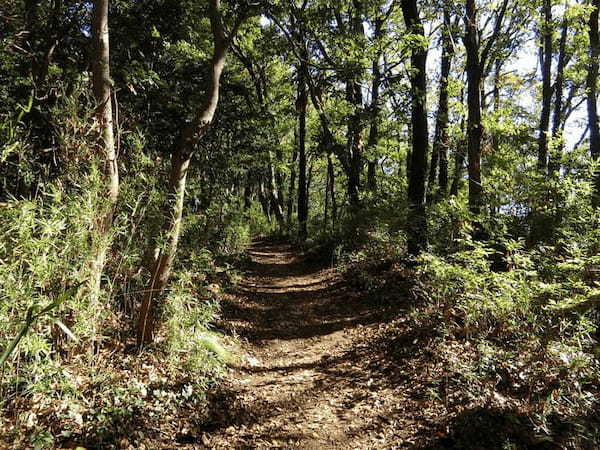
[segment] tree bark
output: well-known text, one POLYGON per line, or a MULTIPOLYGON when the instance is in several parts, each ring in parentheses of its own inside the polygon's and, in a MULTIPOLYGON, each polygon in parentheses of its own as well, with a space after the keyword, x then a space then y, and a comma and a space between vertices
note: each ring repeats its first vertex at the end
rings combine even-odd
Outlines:
POLYGON ((164 209, 164 216, 163 233, 167 238, 165 246, 161 248, 158 257, 152 267, 150 280, 145 291, 141 306, 138 324, 138 345, 153 342, 155 319, 154 315, 155 307, 155 300, 163 291, 167 284, 175 257, 180 234, 187 173, 193 152, 211 125, 219 101, 219 84, 222 72, 225 66, 226 54, 236 27, 229 37, 225 35, 223 27, 220 9, 220 0, 209 0, 209 16, 214 42, 214 49, 209 74, 208 85, 202 105, 194 119, 183 131, 180 141, 171 158, 172 165, 170 174, 168 199, 164 209))
MULTIPOLYGON (((381 72, 380 65, 381 53, 378 51, 372 63, 372 83, 370 127, 367 146, 370 153, 375 153, 379 139, 379 117, 381 108, 380 104, 379 93, 381 85, 381 72)), ((367 168, 367 189, 373 193, 376 189, 376 174, 377 158, 370 154, 370 159, 367 168)), ((383 23, 383 19, 377 19, 375 25, 374 39, 378 39, 382 33, 383 23)))
MULTIPOLYGON (((600 127, 597 106, 597 100, 598 96, 597 87, 599 67, 600 49, 599 18, 600 0, 592 0, 593 9, 590 15, 588 24, 589 30, 589 62, 587 80, 587 100, 588 118, 590 133, 589 141, 590 143, 590 153, 594 161, 598 161, 600 154, 600 127)), ((593 177, 593 183, 592 206, 597 209, 600 205, 600 169, 597 168, 593 177)))
POLYGON ((337 208, 337 204, 335 192, 335 175, 333 163, 332 158, 330 152, 327 155, 327 164, 328 178, 330 182, 329 187, 332 209, 332 231, 336 230, 337 216, 338 215, 337 208))
POLYGON ((450 32, 450 13, 446 7, 443 14, 444 16, 444 22, 442 30, 442 51, 440 77, 439 100, 436 122, 435 135, 433 144, 428 186, 428 199, 432 200, 437 196, 445 196, 448 188, 448 147, 449 143, 448 132, 449 111, 448 88, 449 78, 454 50, 451 39, 450 32), (438 192, 434 192, 436 179, 436 174, 438 179, 438 192), (437 174, 437 169, 438 159, 439 161, 439 174, 437 174))
MULTIPOLYGON (((350 70, 351 75, 346 80, 346 99, 353 107, 353 111, 348 120, 348 138, 347 145, 349 158, 348 185, 348 194, 350 205, 355 211, 359 208, 361 183, 361 173, 363 169, 363 127, 361 117, 363 106, 363 99, 361 81, 363 77, 363 70, 358 62, 358 66, 350 70)), ((351 19, 351 30, 352 36, 358 44, 364 39, 364 31, 362 19, 363 5, 362 1, 358 0, 353 0, 354 13, 351 19)))
POLYGON ((308 214, 306 160, 306 122, 307 100, 306 75, 308 68, 305 61, 301 61, 299 65, 298 76, 298 98, 296 103, 298 111, 298 180, 298 189, 297 204, 299 228, 298 233, 298 239, 302 242, 306 239, 308 234, 307 229, 308 214))
POLYGON ((466 12, 465 21, 466 28, 464 40, 467 56, 466 70, 467 74, 467 99, 468 109, 467 132, 468 173, 469 177, 469 208, 472 213, 479 215, 483 201, 483 193, 481 175, 481 142, 483 133, 481 119, 481 102, 480 93, 482 74, 479 52, 479 46, 476 5, 474 0, 466 0, 466 12))
POLYGON ((114 209, 119 193, 119 178, 113 126, 112 95, 113 82, 110 76, 110 59, 108 13, 109 0, 94 0, 92 15, 92 39, 94 55, 92 67, 92 82, 94 96, 97 104, 96 113, 99 129, 99 146, 100 160, 103 166, 104 181, 107 201, 103 205, 95 224, 94 253, 92 257, 92 297, 96 298, 99 294, 102 272, 105 266, 108 244, 106 240, 113 222, 114 209))
POLYGON ((552 60, 553 56, 552 33, 552 19, 551 0, 543 0, 543 18, 540 26, 542 37, 542 44, 540 47, 540 59, 542 75, 542 107, 540 119, 538 142, 538 169, 545 170, 548 165, 548 140, 552 98, 552 60))
POLYGON ((554 175, 558 173, 560 168, 560 162, 563 148, 562 135, 563 114, 564 76, 564 70, 567 63, 566 45, 568 34, 568 21, 565 9, 559 45, 559 52, 555 85, 554 91, 555 97, 552 128, 553 148, 549 155, 548 171, 550 175, 554 175))
MULTIPOLYGON (((410 254, 414 255, 420 252, 427 244, 427 232, 425 210, 425 189, 428 146, 428 131, 426 101, 426 67, 427 49, 423 47, 412 47, 411 52, 411 88, 412 108, 411 112, 412 146, 408 184, 409 219, 408 224, 408 249, 410 254)), ((418 13, 416 0, 402 0, 401 4, 407 29, 412 34, 418 35, 424 39, 424 31, 418 13)))
POLYGON ((296 171, 297 149, 298 146, 297 141, 297 137, 298 133, 295 130, 295 143, 291 162, 290 179, 288 192, 287 205, 287 217, 288 223, 291 223, 291 219, 293 214, 295 184, 296 182, 296 171))

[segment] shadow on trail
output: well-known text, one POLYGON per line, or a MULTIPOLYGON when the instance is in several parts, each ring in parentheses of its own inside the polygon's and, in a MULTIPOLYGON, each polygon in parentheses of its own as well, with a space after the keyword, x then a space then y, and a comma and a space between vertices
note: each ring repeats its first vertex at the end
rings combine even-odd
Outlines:
POLYGON ((355 294, 339 277, 333 270, 314 264, 307 264, 297 257, 289 245, 258 242, 249 251, 253 261, 247 271, 245 280, 239 285, 239 293, 245 297, 245 302, 228 302, 224 304, 224 316, 230 321, 238 322, 243 331, 239 334, 253 344, 262 345, 271 340, 282 340, 303 339, 327 335, 344 329, 373 323, 384 318, 388 314, 379 306, 375 306, 363 297, 355 294))
MULTIPOLYGON (((252 260, 238 289, 238 295, 224 304, 223 320, 232 325, 238 335, 252 345, 262 362, 237 368, 242 379, 210 395, 211 418, 199 427, 199 431, 218 435, 215 439, 232 439, 232 426, 235 431, 236 448, 256 448, 257 442, 276 440, 293 446, 302 443, 302 448, 344 448, 341 443, 364 437, 366 431, 376 433, 390 421, 366 404, 374 400, 373 393, 393 385, 398 379, 395 369, 376 363, 372 366, 373 349, 366 343, 360 343, 361 327, 388 322, 403 310, 401 292, 394 304, 383 304, 353 290, 332 268, 303 262, 289 245, 258 242, 249 250, 252 260), (323 410, 329 414, 325 426, 320 416, 323 410)), ((396 414, 389 405, 385 415, 396 414)))

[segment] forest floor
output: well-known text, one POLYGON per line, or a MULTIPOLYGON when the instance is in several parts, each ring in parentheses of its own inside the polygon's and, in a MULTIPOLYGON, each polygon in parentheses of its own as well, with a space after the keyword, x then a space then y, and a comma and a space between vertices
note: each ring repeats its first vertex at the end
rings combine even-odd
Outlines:
MULTIPOLYGON (((232 376, 211 396, 212 410, 210 420, 203 426, 201 442, 208 448, 284 448, 325 449, 422 447, 433 439, 443 439, 445 427, 438 419, 446 414, 444 404, 427 397, 422 382, 432 377, 428 370, 420 371, 418 362, 423 357, 427 358, 427 349, 420 345, 421 336, 408 329, 410 335, 396 336, 407 343, 404 363, 400 365, 379 350, 378 337, 393 320, 395 329, 402 328, 402 301, 374 302, 352 288, 334 269, 303 262, 298 253, 286 243, 256 242, 249 251, 252 262, 235 294, 225 303, 221 326, 242 341, 243 354, 233 370, 232 376)), ((403 294, 395 292, 396 299, 403 294)))

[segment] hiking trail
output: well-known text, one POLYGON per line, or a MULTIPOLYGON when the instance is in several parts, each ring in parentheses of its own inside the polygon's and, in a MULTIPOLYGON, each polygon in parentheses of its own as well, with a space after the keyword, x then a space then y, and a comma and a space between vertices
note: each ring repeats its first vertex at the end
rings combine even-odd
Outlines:
POLYGON ((388 375, 396 372, 383 361, 370 361, 368 343, 363 341, 366 333, 389 318, 387 308, 373 304, 351 289, 335 270, 303 262, 290 245, 258 241, 248 250, 253 262, 232 299, 226 303, 223 314, 223 325, 243 342, 245 355, 239 362, 230 378, 212 400, 213 406, 212 420, 205 426, 202 441, 207 448, 301 448, 306 449, 363 448, 384 448, 401 438, 396 433, 406 435, 400 439, 410 445, 411 419, 403 419, 403 429, 398 429, 398 419, 405 415, 406 402, 388 375))

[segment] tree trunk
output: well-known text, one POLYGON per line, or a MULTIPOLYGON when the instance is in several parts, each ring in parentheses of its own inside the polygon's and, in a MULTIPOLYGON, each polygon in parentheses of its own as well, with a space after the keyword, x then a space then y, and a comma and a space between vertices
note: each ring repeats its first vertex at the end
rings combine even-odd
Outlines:
POLYGON ((261 179, 259 183, 259 187, 258 194, 260 204, 264 214, 269 223, 271 220, 271 210, 270 205, 264 184, 264 181, 261 179))
POLYGON ((273 165, 273 158, 272 151, 268 150, 268 169, 269 175, 268 179, 269 185, 269 191, 271 206, 271 208, 275 215, 275 217, 281 230, 285 229, 284 228, 285 222, 283 210, 279 193, 277 186, 275 169, 273 165))
POLYGON ((161 294, 167 284, 175 257, 180 233, 187 173, 193 152, 211 125, 219 101, 219 81, 224 68, 227 50, 231 41, 231 36, 227 37, 223 29, 220 8, 220 0, 209 0, 209 16, 214 42, 214 48, 209 75, 209 80, 203 104, 194 119, 182 133, 182 137, 171 158, 172 165, 169 186, 168 200, 164 207, 164 223, 162 228, 163 234, 167 237, 166 244, 160 251, 151 271, 151 278, 148 284, 143 297, 138 324, 138 344, 152 343, 154 335, 154 322, 155 298, 161 294))
MULTIPOLYGON (((426 67, 427 49, 422 47, 412 47, 411 52, 411 90, 412 106, 411 115, 412 137, 412 146, 408 187, 409 216, 408 227, 408 249, 410 254, 414 255, 418 253, 427 245, 427 235, 425 211, 425 187, 427 163, 428 141, 428 133, 426 101, 426 67)), ((416 0, 402 0, 401 4, 406 25, 410 33, 424 37, 424 31, 418 13, 416 0)))
MULTIPOLYGON (((597 106, 597 84, 599 67, 600 49, 599 20, 600 0, 592 0, 593 9, 590 15, 588 26, 589 26, 589 39, 590 43, 589 56, 590 59, 587 78, 587 99, 588 119, 590 131, 590 153, 594 161, 597 161, 600 156, 600 127, 597 106)), ((598 167, 594 173, 593 182, 592 207, 597 208, 600 206, 600 170, 598 167)))
MULTIPOLYGON (((381 74, 380 65, 381 53, 377 52, 372 64, 372 75, 373 77, 372 84, 370 128, 367 146, 370 153, 371 153, 367 171, 367 189, 373 193, 376 189, 376 173, 377 157, 372 153, 375 153, 379 139, 379 130, 378 125, 380 109, 380 103, 379 94, 381 83, 381 74)), ((374 39, 379 38, 382 32, 383 23, 383 19, 377 19, 375 26, 374 39)))
POLYGON ((468 117, 467 124, 467 141, 469 188, 469 208, 472 213, 479 215, 483 201, 483 193, 481 175, 481 142, 482 138, 481 105, 480 93, 482 73, 480 61, 477 20, 477 14, 475 0, 466 0, 466 14, 465 19, 466 30, 464 40, 467 56, 466 72, 468 85, 467 90, 468 117))
MULTIPOLYGON (((379 56, 378 54, 373 63, 372 101, 371 122, 368 140, 368 148, 371 153, 375 153, 378 144, 379 136, 378 124, 380 107, 379 102, 379 91, 381 83, 381 73, 379 67, 379 56)), ((376 157, 372 156, 368 163, 367 180, 367 186, 370 191, 374 192, 376 189, 376 157)))
POLYGON ((332 207, 332 230, 335 230, 337 221, 337 203, 335 193, 335 176, 333 163, 332 158, 330 152, 327 155, 327 165, 328 177, 330 181, 329 189, 330 191, 330 195, 332 207))
MULTIPOLYGON (((363 77, 363 70, 360 63, 350 71, 351 75, 346 80, 346 100, 353 106, 353 111, 348 120, 348 140, 347 144, 349 159, 348 184, 348 195, 351 208, 355 211, 359 208, 361 183, 361 175, 363 168, 363 127, 361 117, 363 106, 363 98, 361 81, 363 77)), ((364 40, 364 32, 362 15, 364 6, 361 0, 352 0, 353 14, 351 21, 351 29, 352 37, 355 41, 358 44, 364 40)))
POLYGON ((301 61, 298 72, 298 94, 297 105, 299 117, 298 142, 298 187, 297 204, 299 228, 298 235, 299 240, 302 242, 307 239, 307 229, 308 213, 306 167, 306 122, 307 100, 306 78, 307 68, 306 62, 301 61))
POLYGON ((565 9, 561 33, 559 47, 559 52, 555 85, 554 91, 555 93, 555 99, 552 128, 553 148, 549 155, 548 171, 550 175, 554 175, 559 172, 563 146, 562 138, 563 108, 564 70, 567 62, 566 48, 568 33, 568 22, 566 10, 565 9))
POLYGON ((540 119, 538 142, 538 166, 540 170, 546 170, 548 163, 548 131, 550 120, 552 96, 552 79, 551 81, 553 52, 552 39, 552 21, 551 0, 543 0, 543 17, 541 25, 542 41, 540 48, 540 61, 542 73, 542 107, 540 119))
POLYGON ((461 141, 458 146, 455 150, 454 155, 454 168, 453 179, 450 190, 450 195, 456 197, 458 196, 459 188, 460 181, 463 176, 463 169, 465 161, 465 153, 464 149, 466 142, 461 141))
POLYGON ((448 94, 448 86, 454 48, 452 44, 450 33, 450 14, 446 7, 443 14, 444 16, 444 22, 442 30, 442 50, 440 80, 439 100, 434 141, 432 151, 432 155, 429 175, 428 190, 428 200, 432 200, 438 195, 443 196, 446 194, 448 186, 448 125, 449 117, 448 94), (434 192, 435 187, 436 175, 438 175, 438 193, 434 192), (438 161, 439 159, 439 174, 436 174, 438 161))
POLYGON ((104 203, 95 224, 94 251, 92 263, 92 298, 96 298, 99 294, 102 272, 104 268, 108 246, 107 238, 113 221, 114 208, 119 192, 119 179, 113 127, 112 96, 112 81, 110 76, 108 10, 109 0, 94 0, 92 15, 92 39, 94 50, 94 58, 92 68, 92 82, 94 96, 97 104, 96 115, 100 131, 99 144, 100 161, 103 165, 103 172, 105 180, 107 202, 104 203))
POLYGON ((295 144, 292 156, 290 175, 290 179, 288 192, 287 205, 287 218, 289 224, 292 218, 294 202, 294 194, 296 179, 296 171, 297 149, 297 131, 295 131, 295 144))

